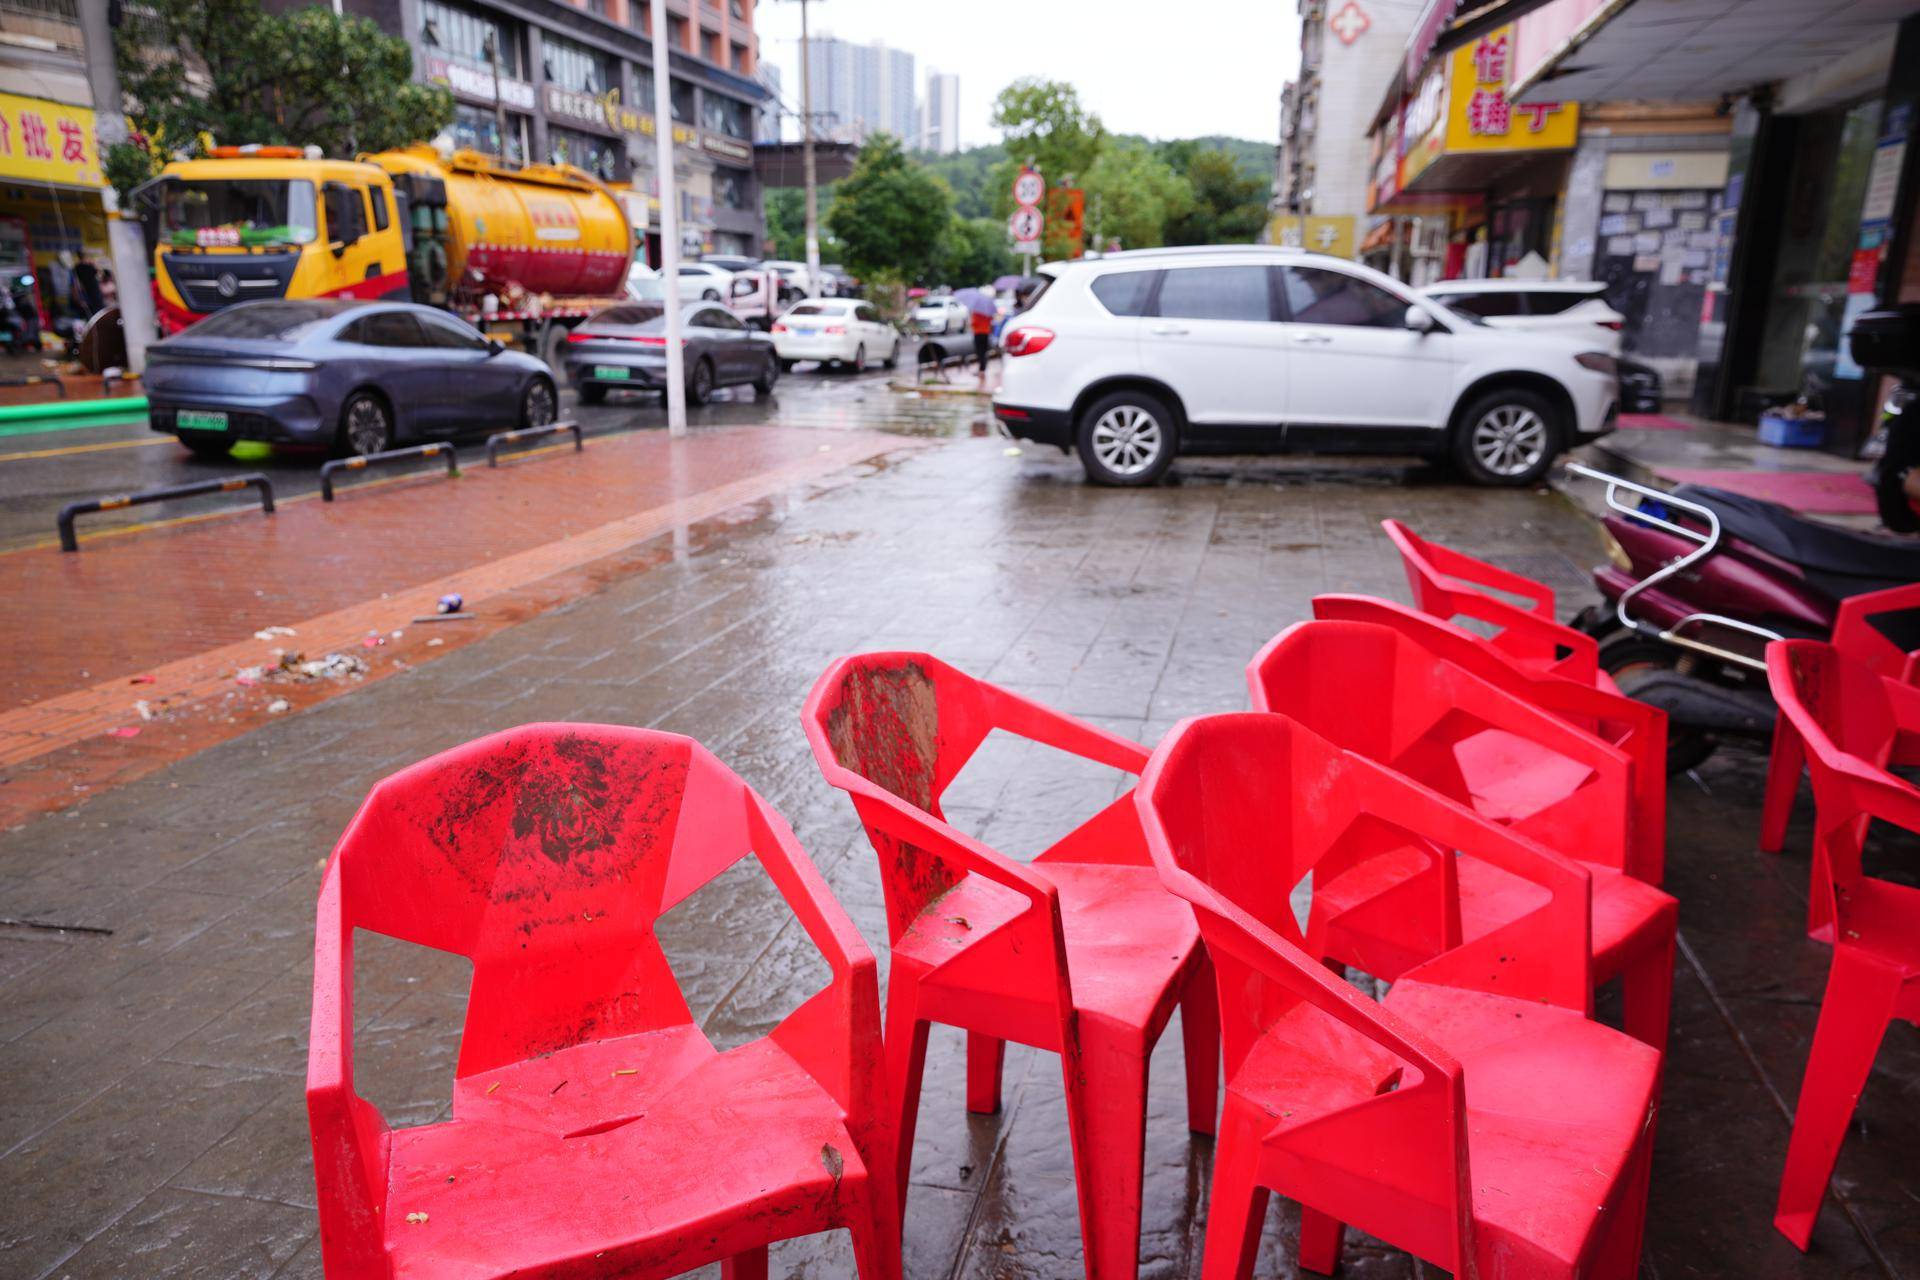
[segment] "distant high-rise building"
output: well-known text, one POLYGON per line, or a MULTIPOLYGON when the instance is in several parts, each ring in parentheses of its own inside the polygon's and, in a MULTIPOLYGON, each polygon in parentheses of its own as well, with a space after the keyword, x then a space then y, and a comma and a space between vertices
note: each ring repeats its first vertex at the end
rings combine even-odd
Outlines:
POLYGON ((954 74, 938 72, 930 69, 920 115, 920 136, 916 144, 920 149, 940 153, 951 153, 960 150, 959 123, 959 77, 954 74))
POLYGON ((763 61, 757 66, 754 78, 773 95, 756 117, 755 142, 779 143, 782 139, 783 120, 786 113, 786 105, 782 99, 782 78, 778 66, 770 61, 763 61))
POLYGON ((889 132, 910 146, 916 145, 916 71, 914 55, 888 47, 881 41, 862 45, 823 35, 810 41, 808 51, 812 104, 816 117, 816 136, 857 143, 878 132, 889 132))

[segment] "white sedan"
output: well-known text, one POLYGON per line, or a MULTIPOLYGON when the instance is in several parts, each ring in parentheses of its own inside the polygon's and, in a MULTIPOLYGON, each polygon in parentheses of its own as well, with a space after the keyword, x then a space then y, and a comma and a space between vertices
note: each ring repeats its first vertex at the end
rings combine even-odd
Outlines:
POLYGON ((731 296, 734 273, 718 266, 703 262, 681 263, 678 270, 681 299, 686 300, 697 300, 723 302, 731 296))
POLYGON ((901 338, 898 330, 882 319, 871 303, 857 299, 822 298, 798 303, 771 326, 775 349, 783 370, 790 370, 797 361, 813 360, 828 364, 844 364, 863 370, 870 358, 879 358, 888 369, 896 366, 901 338))

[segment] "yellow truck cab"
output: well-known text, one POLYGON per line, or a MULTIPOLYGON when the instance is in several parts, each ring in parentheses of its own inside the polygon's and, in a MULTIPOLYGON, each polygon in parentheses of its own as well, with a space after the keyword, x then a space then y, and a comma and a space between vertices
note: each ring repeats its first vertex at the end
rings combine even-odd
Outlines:
POLYGON ((163 329, 174 333, 215 310, 235 302, 286 297, 408 298, 409 292, 405 243, 391 176, 375 163, 320 159, 297 147, 214 147, 208 158, 172 162, 143 194, 153 212, 158 308, 163 329))

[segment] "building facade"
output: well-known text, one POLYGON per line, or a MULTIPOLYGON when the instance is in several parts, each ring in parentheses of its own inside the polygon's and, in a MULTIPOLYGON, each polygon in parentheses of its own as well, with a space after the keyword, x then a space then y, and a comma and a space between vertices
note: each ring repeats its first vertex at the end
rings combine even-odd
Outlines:
MULTIPOLYGON (((652 49, 650 0, 345 0, 347 10, 365 15, 413 46, 416 77, 449 88, 457 111, 447 141, 515 162, 566 163, 587 170, 620 191, 650 262, 660 260, 658 186, 655 170, 654 80, 659 64, 652 49)), ((760 253, 766 241, 762 194, 753 172, 753 148, 760 115, 774 104, 761 79, 753 19, 756 0, 662 0, 668 4, 670 99, 683 253, 760 253)))
POLYGON ((954 153, 961 149, 959 126, 959 76, 930 69, 927 79, 925 94, 922 102, 917 142, 919 149, 939 153, 954 153))
POLYGON ((890 133, 912 147, 918 142, 915 58, 909 53, 889 47, 879 40, 865 45, 828 36, 811 38, 807 50, 812 108, 816 115, 815 137, 859 144, 878 132, 890 133))
POLYGON ((76 0, 12 0, 0 9, 0 252, 0 285, 23 311, 31 311, 41 333, 69 332, 90 317, 105 300, 101 285, 111 277, 102 170, 76 0))
POLYGON ((1407 6, 1394 0, 1299 0, 1301 53, 1299 74, 1282 91, 1280 143, 1276 153, 1274 220, 1268 231, 1268 239, 1351 256, 1367 214, 1367 135, 1379 89, 1399 59, 1411 16, 1407 6))
POLYGON ((1557 0, 1467 5, 1455 0, 1426 0, 1372 122, 1370 211, 1432 222, 1440 231, 1442 276, 1542 275, 1599 280, 1624 320, 1624 352, 1659 369, 1669 396, 1710 417, 1752 421, 1766 408, 1800 400, 1826 413, 1831 448, 1849 452, 1869 433, 1881 378, 1852 362, 1846 335, 1854 317, 1879 304, 1920 300, 1920 265, 1914 252, 1920 164, 1920 0, 1864 0, 1810 5, 1801 0, 1719 0, 1680 10, 1646 0, 1557 0))

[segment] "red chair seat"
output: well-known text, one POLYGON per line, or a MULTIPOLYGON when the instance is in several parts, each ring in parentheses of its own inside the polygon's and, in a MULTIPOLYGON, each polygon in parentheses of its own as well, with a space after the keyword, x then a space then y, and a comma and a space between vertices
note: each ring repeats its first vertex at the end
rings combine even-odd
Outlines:
POLYGON ((750 1202, 783 1219, 782 1234, 800 1234, 836 1226, 846 1210, 837 1194, 843 1181, 865 1182, 865 1168, 834 1100, 778 1046, 764 1039, 718 1055, 696 1030, 680 1028, 590 1043, 461 1079, 452 1121, 393 1133, 386 1202, 394 1274, 475 1277, 543 1270, 565 1257, 603 1274, 671 1277, 709 1257, 717 1208, 750 1202))
POLYGON ((1651 1122, 1660 1062, 1659 1051, 1565 1009, 1524 1000, 1402 980, 1389 991, 1383 1005, 1425 1032, 1462 1065, 1465 1082, 1476 1247, 1483 1275, 1530 1274, 1534 1269, 1518 1262, 1525 1257, 1552 1259, 1555 1271, 1569 1271, 1597 1245, 1607 1218, 1628 1212, 1625 1200, 1635 1191, 1628 1173, 1641 1133, 1651 1122))
MULTIPOLYGON (((1617 974, 1651 922, 1672 909, 1673 899, 1663 891, 1610 868, 1583 864, 1592 876, 1591 937, 1595 982, 1604 982, 1617 974)), ((1541 888, 1477 859, 1462 857, 1458 860, 1463 941, 1471 941, 1537 907, 1547 897, 1541 888)))
MULTIPOLYGON (((1060 897, 1063 930, 1075 1005, 1083 1014, 1146 1029, 1151 1037, 1164 1027, 1180 994, 1180 984, 1199 937, 1190 908, 1165 892, 1151 867, 1053 862, 1030 867, 1055 885, 1060 897)), ((893 950, 933 965, 946 960, 974 936, 1010 921, 1028 902, 1021 894, 976 874, 968 876, 914 922, 893 950)), ((975 981, 936 971, 924 983, 929 996, 976 989, 975 981)))
POLYGON ((1595 777, 1595 771, 1588 765, 1567 756, 1543 750, 1537 742, 1501 729, 1487 728, 1456 741, 1452 753, 1466 788, 1468 801, 1476 813, 1492 821, 1521 822, 1567 798, 1595 777))
MULTIPOLYGON (((1406 980, 1393 985, 1382 1004, 1446 1050, 1464 1070, 1475 1243, 1483 1275, 1572 1274, 1600 1243, 1610 1216, 1626 1214, 1635 1190, 1628 1175, 1641 1133, 1651 1119, 1660 1059, 1658 1051, 1570 1011, 1541 1003, 1406 980)), ((1301 1004, 1276 1020, 1228 1083, 1230 1096, 1252 1103, 1272 1119, 1275 1135, 1364 1102, 1392 1078, 1398 1061, 1377 1044, 1301 1004)))

